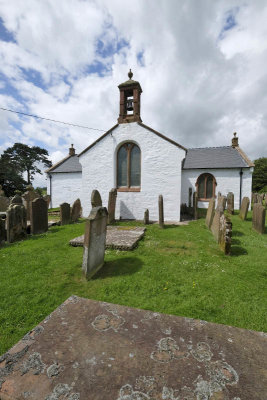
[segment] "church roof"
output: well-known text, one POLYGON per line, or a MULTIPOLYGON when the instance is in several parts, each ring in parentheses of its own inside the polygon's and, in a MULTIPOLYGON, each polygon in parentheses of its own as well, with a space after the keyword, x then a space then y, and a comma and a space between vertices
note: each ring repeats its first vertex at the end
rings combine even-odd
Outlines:
POLYGON ((238 168, 246 168, 253 167, 254 165, 240 148, 239 146, 235 147, 229 146, 224 146, 222 147, 195 148, 188 149, 186 157, 183 164, 183 169, 208 169, 215 168, 213 169, 238 168))
POLYGON ((45 171, 47 173, 65 173, 78 172, 82 172, 82 167, 79 161, 78 156, 79 155, 68 155, 68 156, 52 166, 52 167, 45 171))

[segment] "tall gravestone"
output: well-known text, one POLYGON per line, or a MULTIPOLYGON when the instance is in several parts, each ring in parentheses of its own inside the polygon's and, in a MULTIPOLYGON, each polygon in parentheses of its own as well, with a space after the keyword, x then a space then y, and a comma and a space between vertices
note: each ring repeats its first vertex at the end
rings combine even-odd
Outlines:
POLYGON ((255 203, 253 207, 252 226, 258 233, 263 234, 264 234, 265 230, 265 218, 266 212, 265 207, 258 203, 255 203))
POLYGON ((227 195, 227 210, 229 214, 234 214, 234 194, 233 192, 229 192, 227 195))
POLYGON ((194 192, 193 195, 193 217, 196 221, 198 218, 198 201, 197 192, 194 192))
POLYGON ((223 214, 223 210, 222 207, 219 207, 217 206, 211 226, 211 230, 217 242, 219 242, 220 234, 220 219, 223 214))
POLYGON ((33 200, 40 197, 34 190, 34 189, 30 184, 27 188, 27 191, 22 195, 23 203, 26 209, 27 220, 30 220, 30 212, 31 208, 30 205, 33 200))
POLYGON ((7 231, 7 240, 10 244, 15 241, 23 239, 27 236, 27 225, 26 210, 22 203, 22 200, 20 196, 17 195, 12 198, 11 203, 7 211, 7 219, 6 223, 7 231))
POLYGON ((210 230, 213 221, 215 210, 215 199, 213 198, 211 198, 209 202, 208 210, 207 211, 206 218, 205 223, 206 221, 206 225, 210 230))
POLYGON ((232 231, 232 223, 229 218, 227 218, 223 213, 220 218, 219 233, 218 240, 220 248, 222 249, 225 255, 230 255, 231 251, 232 231))
POLYGON ((47 202, 45 199, 41 198, 36 198, 36 199, 32 201, 30 205, 31 209, 30 215, 31 229, 31 233, 34 234, 40 234, 46 232, 48 229, 48 209, 47 202))
POLYGON ((60 221, 61 225, 63 225, 70 224, 71 220, 70 211, 70 204, 68 203, 62 203, 60 206, 60 221))
POLYGON ((248 197, 244 197, 242 200, 241 206, 239 214, 239 216, 242 220, 246 220, 249 206, 250 202, 249 198, 248 197))
POLYGON ((44 194, 43 199, 46 200, 48 208, 49 208, 51 200, 51 196, 49 195, 45 195, 44 194))
POLYGON ((223 210, 224 211, 226 207, 226 204, 227 200, 226 196, 220 195, 219 197, 218 195, 217 205, 217 209, 219 209, 219 208, 223 210))
POLYGON ((147 208, 144 213, 144 223, 145 225, 149 224, 149 211, 147 208))
POLYGON ((190 209, 192 206, 192 188, 189 188, 189 198, 188 205, 190 209))
POLYGON ((73 204, 71 208, 71 221, 76 223, 81 216, 82 207, 81 209, 81 203, 80 199, 76 199, 73 204))
POLYGON ((116 206, 117 190, 116 188, 112 188, 109 193, 108 208, 108 224, 111 224, 115 222, 115 214, 116 206))
POLYGON ((5 223, 6 225, 6 216, 0 214, 0 246, 2 246, 4 244, 6 236, 5 223))
POLYGON ((91 203, 93 207, 87 220, 85 228, 83 261, 82 268, 86 277, 86 279, 90 279, 104 264, 104 260, 106 240, 106 233, 108 213, 106 208, 101 206, 93 206, 102 202, 100 195, 98 191, 93 191, 91 198, 91 203))
POLYGON ((163 196, 161 195, 160 194, 158 199, 159 215, 159 226, 160 228, 164 228, 164 213, 163 200, 163 196))

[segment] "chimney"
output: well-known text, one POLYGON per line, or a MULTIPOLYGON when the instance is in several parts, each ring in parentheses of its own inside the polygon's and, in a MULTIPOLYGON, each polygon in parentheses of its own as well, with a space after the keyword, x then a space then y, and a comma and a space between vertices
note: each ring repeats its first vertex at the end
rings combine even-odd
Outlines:
POLYGON ((69 148, 69 154, 70 156, 74 156, 75 154, 75 148, 73 148, 73 144, 71 144, 71 148, 69 148))
POLYGON ((232 147, 234 148, 239 146, 238 141, 238 137, 236 137, 237 133, 235 131, 233 135, 235 136, 232 138, 232 147))

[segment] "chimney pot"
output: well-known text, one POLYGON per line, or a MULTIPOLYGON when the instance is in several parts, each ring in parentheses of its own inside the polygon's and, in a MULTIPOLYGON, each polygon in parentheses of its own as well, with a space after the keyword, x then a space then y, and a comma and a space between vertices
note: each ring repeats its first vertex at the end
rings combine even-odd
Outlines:
POLYGON ((238 147, 239 146, 238 141, 238 137, 236 137, 237 133, 235 131, 233 135, 235 136, 232 138, 232 147, 238 147))
POLYGON ((75 154, 75 148, 73 148, 73 144, 71 144, 71 147, 69 149, 69 154, 70 156, 74 156, 75 154))

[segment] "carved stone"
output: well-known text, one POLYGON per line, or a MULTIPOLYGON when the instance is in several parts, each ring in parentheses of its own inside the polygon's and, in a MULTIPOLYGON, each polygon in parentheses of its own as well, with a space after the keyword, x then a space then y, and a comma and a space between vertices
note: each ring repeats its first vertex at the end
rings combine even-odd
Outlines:
POLYGON ((116 206, 117 190, 116 188, 112 188, 109 193, 108 208, 108 224, 111 224, 115 222, 115 214, 116 206))
POLYGON ((70 213, 70 204, 68 203, 62 203, 60 206, 60 219, 61 225, 63 225, 70 224, 71 220, 70 213))
POLYGON ((37 198, 30 203, 31 210, 30 215, 31 229, 31 233, 34 234, 40 234, 46 232, 48 229, 48 209, 47 202, 45 199, 41 198, 37 198))
POLYGON ((164 213, 163 200, 163 196, 161 195, 160 194, 158 199, 159 213, 159 226, 160 228, 164 228, 164 213))

